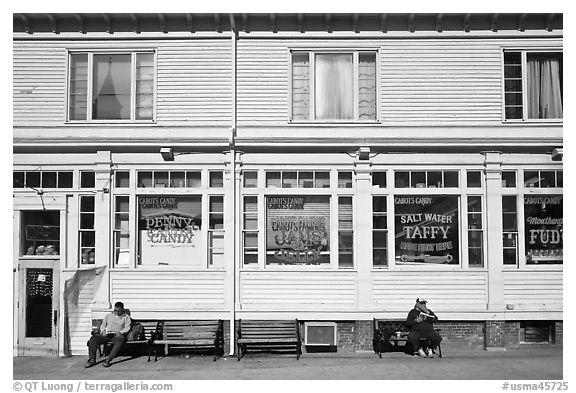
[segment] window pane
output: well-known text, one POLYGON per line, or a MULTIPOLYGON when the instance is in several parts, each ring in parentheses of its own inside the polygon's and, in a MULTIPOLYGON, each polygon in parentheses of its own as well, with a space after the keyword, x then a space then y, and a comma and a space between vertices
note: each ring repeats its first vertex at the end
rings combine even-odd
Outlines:
POLYGON ((468 212, 474 212, 481 213, 482 209, 481 198, 480 196, 469 196, 468 199, 468 212))
POLYGON ((525 187, 540 187, 540 176, 538 171, 525 171, 524 174, 524 183, 525 187))
POLYGON ((58 172, 58 187, 61 188, 72 188, 73 186, 73 172, 58 172))
POLYGON ((301 188, 313 188, 314 184, 314 173, 312 172, 299 172, 298 175, 298 186, 301 188))
POLYGON ((352 188, 352 173, 350 172, 339 172, 338 175, 338 188, 352 188))
POLYGON ((80 172, 80 187, 83 188, 94 188, 95 186, 95 172, 80 172))
POLYGON ((145 188, 153 187, 152 186, 152 172, 138 172, 138 187, 145 188))
POLYGON ((377 216, 373 216, 373 229, 386 229, 387 227, 387 217, 384 215, 379 215, 377 216))
POLYGON ((94 212, 94 196, 81 196, 80 199, 80 211, 83 212, 94 212))
POLYGON ((131 75, 131 54, 106 54, 106 55, 93 55, 93 80, 92 113, 93 119, 130 119, 131 75))
POLYGON ((310 109, 310 82, 309 59, 309 52, 296 52, 292 54, 292 119, 297 120, 305 120, 309 119, 310 109))
POLYGON ((154 172, 154 187, 160 187, 158 188, 168 187, 168 172, 154 172))
POLYGON ((482 239, 480 237, 480 247, 474 248, 469 248, 468 252, 469 264, 471 266, 483 266, 483 249, 481 246, 481 241, 482 239))
POLYGON ((353 104, 353 58, 352 54, 317 54, 315 61, 315 92, 316 114, 316 119, 352 119, 354 115, 353 104))
POLYGON ((387 248, 387 231, 373 231, 373 247, 376 248, 387 248))
POLYGON ((80 243, 81 247, 94 247, 95 245, 95 232, 93 231, 84 231, 80 233, 81 237, 81 239, 80 243))
POLYGON ((516 172, 514 171, 503 171, 502 174, 502 186, 505 188, 515 188, 516 186, 516 172))
POLYGON ((223 229, 223 214, 219 213, 211 213, 210 216, 209 229, 223 229))
POLYGON ((84 213, 80 215, 80 228, 83 229, 94 229, 94 214, 90 213, 84 213))
POLYGON ((386 196, 374 196, 373 199, 373 212, 386 212, 387 210, 386 200, 386 196))
POLYGON ((517 231, 517 214, 515 213, 504 213, 503 216, 503 230, 506 231, 517 231))
POLYGON ((410 186, 413 187, 420 188, 424 188, 426 185, 426 173, 424 172, 412 172, 411 175, 411 182, 410 186))
POLYGON ((244 233, 244 247, 249 248, 257 248, 258 246, 258 233, 251 232, 248 232, 244 233))
POLYGON ((187 187, 196 188, 201 187, 201 172, 192 172, 188 171, 190 172, 186 172, 186 181, 187 187))
POLYGON ((282 172, 282 188, 296 188, 297 184, 297 172, 282 172))
POLYGON ((557 187, 563 187, 563 171, 558 171, 556 172, 557 178, 557 187))
POLYGON ((129 197, 127 196, 117 196, 116 199, 115 211, 118 212, 129 212, 129 197))
POLYGON ((524 197, 524 231, 526 258, 528 264, 561 264, 563 259, 563 195, 532 195, 524 197))
POLYGON ((210 176, 209 175, 210 183, 210 187, 215 188, 222 188, 223 186, 223 172, 219 171, 215 171, 213 172, 209 172, 210 176))
POLYGON ((359 118, 362 120, 372 120, 376 119, 376 53, 359 53, 358 80, 359 118))
POLYGON ((153 115, 154 85, 154 55, 151 53, 137 53, 136 58, 136 119, 141 120, 148 120, 152 119, 153 115))
POLYGON ((13 172, 13 188, 22 188, 24 187, 25 177, 24 172, 13 172))
POLYGON ((21 246, 21 255, 56 255, 60 250, 60 213, 56 211, 22 211, 21 216, 22 217, 21 228, 22 232, 20 238, 22 239, 21 246))
POLYGON ((429 171, 427 174, 427 186, 431 188, 435 188, 435 187, 439 188, 442 187, 442 172, 440 171, 429 171))
POLYGON ((409 172, 395 172, 395 187, 400 188, 405 188, 409 187, 409 172))
POLYGON ((318 188, 330 188, 330 173, 328 172, 315 172, 315 187, 318 188))
POLYGON ((459 183, 458 178, 458 172, 456 171, 445 171, 444 174, 444 187, 458 187, 459 183))
POLYGON ((185 172, 181 171, 171 171, 170 174, 170 187, 177 188, 181 188, 185 187, 185 172))
POLYGON ((373 172, 372 177, 372 184, 373 186, 377 186, 380 188, 386 188, 386 181, 387 177, 386 176, 386 172, 373 172))
POLYGON ((385 249, 374 249, 373 252, 373 264, 375 267, 378 266, 387 266, 387 250, 385 249))
POLYGON ((502 205, 503 212, 515 212, 517 211, 516 202, 516 197, 514 196, 503 196, 502 199, 502 205))
POLYGON ((70 68, 69 91, 69 116, 70 120, 87 120, 87 108, 88 74, 88 54, 70 54, 70 68))
POLYGON ((224 200, 222 196, 211 196, 210 199, 209 211, 213 213, 216 212, 223 212, 223 207, 224 200))
POLYGON ((40 172, 26 172, 25 177, 26 175, 25 182, 25 186, 28 187, 40 187, 40 172))
POLYGON ((503 264, 506 265, 516 265, 517 263, 516 254, 516 250, 514 249, 504 249, 503 252, 503 264))
POLYGON ((55 172, 43 172, 42 175, 42 187, 45 188, 56 188, 57 184, 57 173, 55 172))
POLYGON ((540 171, 540 177, 541 181, 540 183, 540 187, 544 188, 555 187, 555 171, 540 171))
POLYGON ((468 171, 467 174, 467 186, 470 187, 477 188, 481 187, 481 172, 479 171, 468 171))
POLYGON ((562 86, 563 82, 562 69, 562 54, 540 54, 527 53, 527 86, 528 108, 528 118, 535 119, 561 119, 563 116, 563 107, 562 86))
POLYGON ((244 179, 243 187, 247 188, 256 188, 257 186, 258 172, 256 171, 247 171, 243 173, 244 179))
POLYGON ((266 187, 276 188, 280 188, 281 184, 281 172, 266 172, 266 187))
POLYGON ((352 197, 338 197, 338 211, 339 229, 353 229, 353 212, 352 197))

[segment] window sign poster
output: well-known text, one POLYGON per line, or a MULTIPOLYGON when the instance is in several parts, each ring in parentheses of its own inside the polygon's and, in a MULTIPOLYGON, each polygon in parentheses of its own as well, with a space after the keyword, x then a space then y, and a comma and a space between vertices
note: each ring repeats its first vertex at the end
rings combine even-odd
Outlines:
POLYGON ((139 265, 174 265, 203 266, 204 259, 201 248, 201 196, 144 196, 138 197, 138 227, 140 254, 139 259, 139 265))
POLYGON ((563 260, 563 195, 532 195, 524 197, 525 237, 525 245, 526 259, 528 264, 535 264, 558 263, 563 260))
POLYGON ((394 200, 395 208, 395 256, 396 264, 459 264, 458 196, 396 196, 394 200))
POLYGON ((330 263, 329 247, 330 227, 330 197, 326 196, 271 196, 266 198, 266 244, 267 254, 266 263, 279 265, 313 265, 330 263))

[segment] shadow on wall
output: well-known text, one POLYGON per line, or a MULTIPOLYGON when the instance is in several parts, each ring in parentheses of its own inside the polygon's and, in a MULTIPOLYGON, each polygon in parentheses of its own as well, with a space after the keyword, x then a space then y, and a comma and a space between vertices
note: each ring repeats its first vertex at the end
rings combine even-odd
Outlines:
POLYGON ((93 267, 95 268, 78 270, 65 282, 64 295, 64 320, 64 328, 63 351, 66 356, 71 355, 71 332, 78 330, 85 331, 87 341, 90 335, 91 317, 91 310, 95 289, 99 284, 106 266, 93 267), (80 315, 84 312, 89 312, 88 321, 89 326, 84 330, 82 322, 86 319, 80 315), (89 300, 85 297, 89 295, 89 300))

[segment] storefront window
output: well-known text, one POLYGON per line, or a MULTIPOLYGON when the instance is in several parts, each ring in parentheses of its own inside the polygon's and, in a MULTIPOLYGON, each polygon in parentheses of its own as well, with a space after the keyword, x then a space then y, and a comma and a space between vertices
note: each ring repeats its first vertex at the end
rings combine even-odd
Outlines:
POLYGON ((209 226, 208 230, 209 242, 209 266, 214 267, 224 267, 224 196, 209 196, 209 226))
POLYGON ((540 195, 538 196, 524 196, 525 239, 526 264, 563 264, 563 195, 540 195))
POLYGON ((129 196, 116 196, 115 199, 114 226, 114 260, 115 266, 130 266, 130 251, 129 244, 130 240, 129 209, 129 196))
POLYGON ((394 198, 395 210, 395 228, 396 264, 400 265, 413 264, 459 264, 459 239, 458 234, 459 228, 458 221, 459 213, 458 196, 398 196, 394 198))
POLYGON ((317 265, 330 263, 330 196, 296 196, 266 196, 266 265, 317 265))
POLYGON ((95 264, 95 229, 94 225, 95 221, 95 197, 92 195, 86 195, 84 196, 80 196, 80 220, 79 241, 80 245, 79 249, 80 255, 80 265, 86 265, 95 264))
POLYGON ((159 266, 167 265, 205 267, 205 256, 202 251, 201 227, 202 223, 202 199, 201 195, 181 196, 160 195, 162 196, 138 196, 138 232, 139 254, 138 264, 142 266, 159 266))
POLYGON ((245 266, 258 264, 258 196, 244 196, 243 215, 243 263, 245 266))
POLYGON ((388 265, 387 240, 388 231, 387 230, 387 203, 386 196, 373 196, 373 267, 385 267, 388 265))
POLYGON ((479 196, 468 196, 467 199, 468 214, 467 218, 468 222, 468 260, 469 266, 480 267, 484 266, 483 238, 482 198, 479 196))
POLYGON ((353 210, 352 197, 338 197, 338 237, 339 263, 338 261, 339 268, 351 268, 354 266, 353 261, 353 240, 354 236, 353 225, 353 210))
POLYGON ((59 255, 60 249, 60 215, 58 211, 26 211, 22 213, 22 224, 23 236, 21 236, 22 241, 20 254, 24 256, 52 256, 59 255))
POLYGON ((518 240, 517 209, 516 196, 503 196, 502 201, 503 236, 503 265, 517 265, 518 260, 517 255, 518 240))

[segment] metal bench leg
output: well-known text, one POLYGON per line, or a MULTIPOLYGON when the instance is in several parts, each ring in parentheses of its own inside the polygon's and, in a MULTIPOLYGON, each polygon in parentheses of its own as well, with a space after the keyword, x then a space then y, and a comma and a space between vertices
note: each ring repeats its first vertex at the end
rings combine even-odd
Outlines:
POLYGON ((237 345, 238 349, 238 359, 236 360, 240 361, 243 356, 243 353, 242 349, 243 349, 241 344, 239 344, 237 345))

